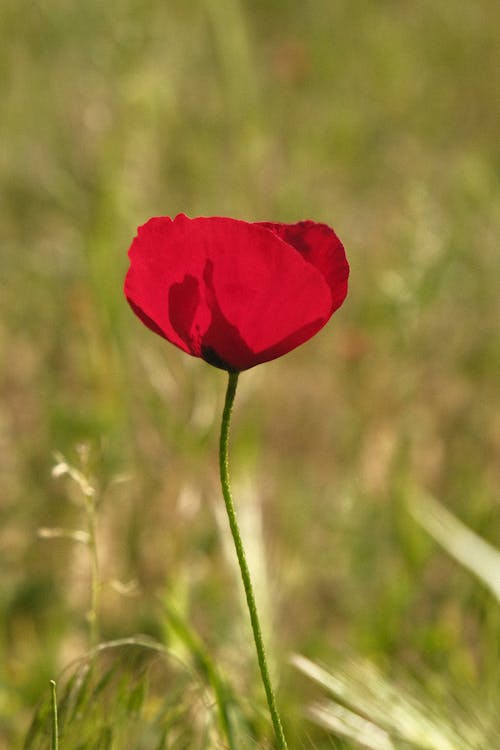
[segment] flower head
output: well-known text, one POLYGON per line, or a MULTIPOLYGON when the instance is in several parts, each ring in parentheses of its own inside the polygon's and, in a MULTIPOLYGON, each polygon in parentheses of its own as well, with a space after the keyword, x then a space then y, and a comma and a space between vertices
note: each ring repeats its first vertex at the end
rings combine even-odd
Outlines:
POLYGON ((180 213, 174 220, 168 217, 154 217, 140 227, 129 251, 130 265, 125 282, 125 294, 133 310, 146 326, 184 351, 222 369, 238 372, 283 355, 306 341, 321 329, 346 298, 349 269, 342 244, 332 229, 323 224, 305 220, 294 225, 264 222, 250 223, 229 218, 216 217, 191 219, 180 213))

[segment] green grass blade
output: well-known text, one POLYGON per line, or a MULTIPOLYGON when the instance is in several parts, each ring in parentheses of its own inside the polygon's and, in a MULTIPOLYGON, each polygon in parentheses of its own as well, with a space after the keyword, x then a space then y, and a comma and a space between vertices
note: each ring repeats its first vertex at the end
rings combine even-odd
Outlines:
POLYGON ((410 511, 414 518, 453 558, 477 577, 488 588, 500 603, 500 552, 490 545, 460 521, 435 499, 427 494, 420 493, 413 496, 409 504, 410 511))

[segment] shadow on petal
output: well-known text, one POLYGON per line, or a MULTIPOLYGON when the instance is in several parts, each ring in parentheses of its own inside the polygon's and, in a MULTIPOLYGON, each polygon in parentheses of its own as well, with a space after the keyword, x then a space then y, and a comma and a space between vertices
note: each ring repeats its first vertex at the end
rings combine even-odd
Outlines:
POLYGON ((195 324, 193 331, 193 324, 200 304, 201 298, 198 279, 190 274, 186 274, 182 282, 175 283, 169 288, 168 298, 169 320, 175 332, 185 343, 189 350, 198 356, 200 352, 200 341, 201 335, 199 330, 195 324))
POLYGON ((201 355, 208 363, 225 370, 234 372, 247 369, 257 363, 255 354, 244 341, 237 327, 231 323, 223 313, 216 296, 213 281, 213 262, 208 260, 205 265, 203 276, 208 305, 212 315, 211 323, 202 340, 201 355))

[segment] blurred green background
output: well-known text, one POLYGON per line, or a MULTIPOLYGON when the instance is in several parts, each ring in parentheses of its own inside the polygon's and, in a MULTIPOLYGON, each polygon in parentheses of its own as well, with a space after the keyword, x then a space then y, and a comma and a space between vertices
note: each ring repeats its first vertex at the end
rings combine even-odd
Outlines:
POLYGON ((499 320, 500 140, 500 6, 496 1, 246 0, 129 0, 108 4, 95 0, 3 0, 0 19, 1 314, 0 511, 0 748, 20 747, 35 706, 51 678, 88 647, 89 567, 85 548, 66 539, 39 539, 39 527, 84 529, 86 515, 71 482, 50 476, 56 449, 78 466, 85 444, 99 497, 98 543, 103 584, 100 623, 103 640, 140 632, 162 639, 166 625, 161 601, 168 597, 199 636, 230 683, 250 700, 261 701, 251 644, 221 510, 217 471, 218 425, 225 386, 225 374, 179 352, 141 326, 124 301, 122 290, 129 246, 137 226, 153 215, 227 215, 250 220, 296 221, 307 217, 331 224, 343 240, 351 265, 350 295, 321 334, 290 355, 242 374, 231 436, 234 492, 262 605, 292 747, 349 747, 324 738, 301 714, 312 690, 287 661, 293 651, 334 666, 337 653, 354 650, 393 672, 426 673, 429 696, 454 691, 488 703, 498 684, 500 610, 488 591, 443 552, 410 517, 405 503, 410 492, 428 490, 489 543, 499 546, 500 358, 499 320))

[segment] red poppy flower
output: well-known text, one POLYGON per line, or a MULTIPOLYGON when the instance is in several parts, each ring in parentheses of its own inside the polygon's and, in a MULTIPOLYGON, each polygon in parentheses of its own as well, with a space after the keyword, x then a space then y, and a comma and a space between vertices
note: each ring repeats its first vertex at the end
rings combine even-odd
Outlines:
POLYGON ((349 268, 342 245, 332 228, 306 220, 297 224, 255 223, 220 217, 190 219, 182 214, 172 220, 168 217, 152 218, 139 229, 129 251, 131 264, 125 280, 125 294, 132 308, 145 325, 184 351, 222 369, 238 372, 283 355, 306 341, 321 329, 346 297, 349 268))

